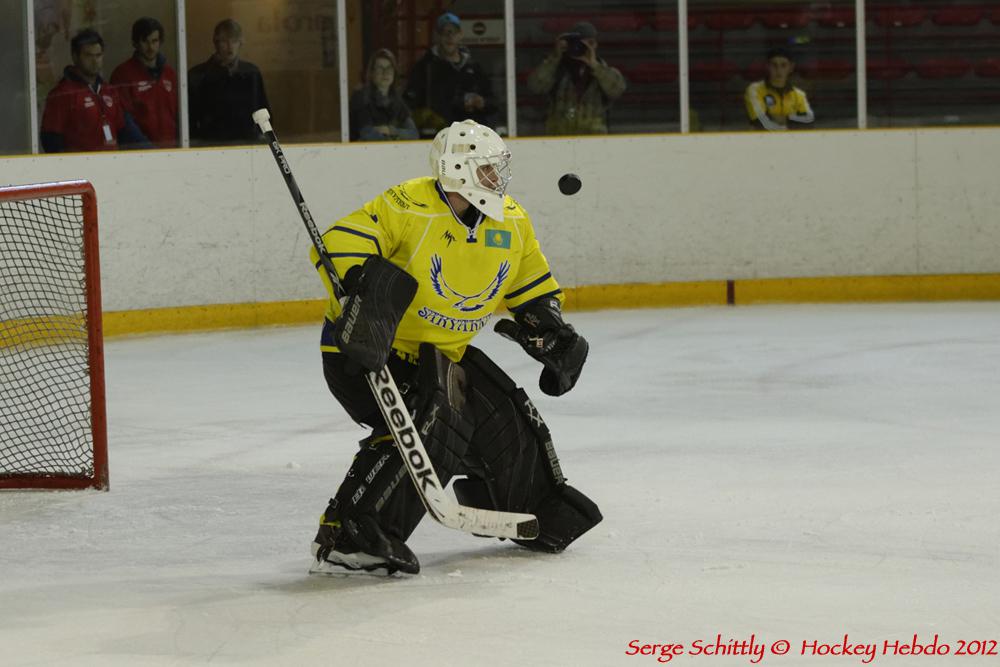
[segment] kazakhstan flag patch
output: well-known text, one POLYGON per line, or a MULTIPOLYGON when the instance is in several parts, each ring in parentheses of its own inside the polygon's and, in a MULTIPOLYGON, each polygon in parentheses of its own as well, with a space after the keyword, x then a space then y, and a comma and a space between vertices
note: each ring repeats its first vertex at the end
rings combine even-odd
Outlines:
POLYGON ((511 232, 503 230, 490 230, 486 232, 485 243, 486 247, 492 247, 504 249, 510 249, 511 245, 511 232))

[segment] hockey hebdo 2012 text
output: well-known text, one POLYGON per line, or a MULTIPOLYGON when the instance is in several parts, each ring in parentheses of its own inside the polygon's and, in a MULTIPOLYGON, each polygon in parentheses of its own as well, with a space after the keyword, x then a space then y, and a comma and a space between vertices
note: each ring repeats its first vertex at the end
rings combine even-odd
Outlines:
POLYGON ((937 633, 928 639, 915 634, 906 639, 883 639, 872 641, 856 641, 845 632, 839 640, 804 639, 798 640, 777 639, 769 641, 752 634, 747 639, 725 637, 720 633, 710 639, 696 639, 690 642, 647 642, 637 639, 629 640, 624 655, 639 657, 653 657, 660 663, 670 662, 683 656, 702 657, 745 657, 750 664, 759 664, 768 656, 839 657, 857 657, 860 664, 870 664, 881 657, 913 656, 933 658, 947 655, 974 658, 1000 655, 996 639, 958 639, 948 642, 942 640, 937 633))

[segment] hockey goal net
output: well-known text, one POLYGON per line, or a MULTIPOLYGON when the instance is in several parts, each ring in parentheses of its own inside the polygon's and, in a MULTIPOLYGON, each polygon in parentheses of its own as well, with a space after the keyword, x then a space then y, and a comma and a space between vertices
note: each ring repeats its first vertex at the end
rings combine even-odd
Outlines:
POLYGON ((85 180, 37 185, 0 187, 0 488, 108 488, 96 197, 92 186, 85 180))

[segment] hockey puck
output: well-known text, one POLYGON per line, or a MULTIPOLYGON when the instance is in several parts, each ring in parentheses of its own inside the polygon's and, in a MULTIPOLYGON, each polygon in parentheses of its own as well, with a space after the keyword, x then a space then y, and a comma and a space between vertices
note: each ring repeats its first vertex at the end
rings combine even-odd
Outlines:
POLYGON ((569 173, 562 176, 558 181, 558 187, 561 193, 568 196, 575 194, 581 189, 582 183, 580 179, 576 174, 569 173))

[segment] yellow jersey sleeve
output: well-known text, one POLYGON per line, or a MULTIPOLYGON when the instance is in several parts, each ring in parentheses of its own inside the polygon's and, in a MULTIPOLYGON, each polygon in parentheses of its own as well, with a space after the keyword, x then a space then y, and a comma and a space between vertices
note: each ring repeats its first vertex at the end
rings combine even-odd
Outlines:
POLYGON ((758 120, 759 116, 759 107, 756 103, 758 99, 758 91, 755 84, 751 84, 745 89, 744 98, 745 107, 750 121, 758 120))
MULTIPOLYGON (((383 194, 368 202, 361 208, 336 222, 324 232, 322 236, 325 248, 338 274, 342 278, 354 266, 361 265, 369 255, 391 256, 395 249, 395 236, 391 223, 392 217, 386 209, 386 201, 383 194)), ((333 297, 332 285, 323 267, 315 248, 310 247, 310 259, 317 270, 334 304, 338 303, 333 297)))
POLYGON ((517 271, 504 297, 507 308, 513 312, 528 302, 544 296, 554 296, 562 303, 565 298, 557 282, 552 275, 547 260, 542 252, 529 217, 515 200, 510 199, 507 208, 507 218, 514 222, 516 232, 521 236, 522 254, 517 271))
POLYGON ((806 94, 802 91, 796 88, 795 91, 795 113, 801 114, 805 115, 811 113, 811 108, 807 100, 806 94))

